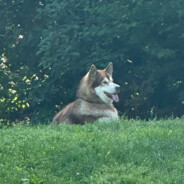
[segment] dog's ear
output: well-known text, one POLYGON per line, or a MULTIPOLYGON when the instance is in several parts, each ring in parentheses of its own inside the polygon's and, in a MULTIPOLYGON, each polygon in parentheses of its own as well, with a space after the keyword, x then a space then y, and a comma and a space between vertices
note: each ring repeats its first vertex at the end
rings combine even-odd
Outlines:
POLYGON ((89 71, 89 76, 90 80, 93 80, 97 77, 98 73, 96 66, 93 64, 92 64, 89 71))
POLYGON ((111 75, 112 77, 113 69, 113 64, 114 63, 110 62, 105 69, 105 71, 111 75))

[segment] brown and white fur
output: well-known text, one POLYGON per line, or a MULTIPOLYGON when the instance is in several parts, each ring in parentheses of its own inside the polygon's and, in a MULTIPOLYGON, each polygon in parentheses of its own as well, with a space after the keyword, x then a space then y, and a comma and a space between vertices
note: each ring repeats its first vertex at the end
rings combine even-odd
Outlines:
POLYGON ((97 70, 95 66, 96 65, 91 65, 91 67, 88 73, 83 77, 81 81, 77 92, 77 96, 76 100, 68 105, 58 113, 57 113, 53 119, 53 122, 59 123, 63 123, 63 122, 71 124, 83 124, 86 122, 93 122, 100 119, 104 119, 108 118, 114 119, 118 119, 118 113, 116 109, 113 105, 112 102, 114 101, 118 102, 119 100, 117 93, 121 90, 119 85, 114 83, 112 77, 113 69, 113 65, 111 61, 104 70, 97 70))

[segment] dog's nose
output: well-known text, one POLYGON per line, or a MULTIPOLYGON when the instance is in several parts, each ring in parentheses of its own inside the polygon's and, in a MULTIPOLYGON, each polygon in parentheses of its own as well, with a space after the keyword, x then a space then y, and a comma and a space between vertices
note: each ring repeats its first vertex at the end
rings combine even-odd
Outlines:
POLYGON ((120 91, 120 86, 118 86, 120 85, 116 86, 116 90, 118 94, 120 91))

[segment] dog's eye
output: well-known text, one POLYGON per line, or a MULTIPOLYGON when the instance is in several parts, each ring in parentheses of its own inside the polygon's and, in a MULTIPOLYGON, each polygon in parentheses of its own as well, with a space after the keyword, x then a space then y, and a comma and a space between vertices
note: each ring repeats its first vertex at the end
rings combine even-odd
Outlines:
POLYGON ((108 84, 108 82, 106 81, 101 82, 104 84, 108 84))

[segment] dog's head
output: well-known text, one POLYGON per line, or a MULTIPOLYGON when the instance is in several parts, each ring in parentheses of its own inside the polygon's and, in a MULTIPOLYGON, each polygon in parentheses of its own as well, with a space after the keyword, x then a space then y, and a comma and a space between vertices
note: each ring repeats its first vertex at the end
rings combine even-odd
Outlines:
POLYGON ((89 80, 91 81, 91 85, 94 90, 96 95, 105 103, 110 105, 113 101, 118 102, 119 100, 118 94, 120 90, 120 86, 119 85, 114 83, 113 80, 112 76, 113 70, 113 65, 111 61, 104 70, 97 70, 95 66, 96 65, 91 65, 91 67, 89 71, 89 80))

